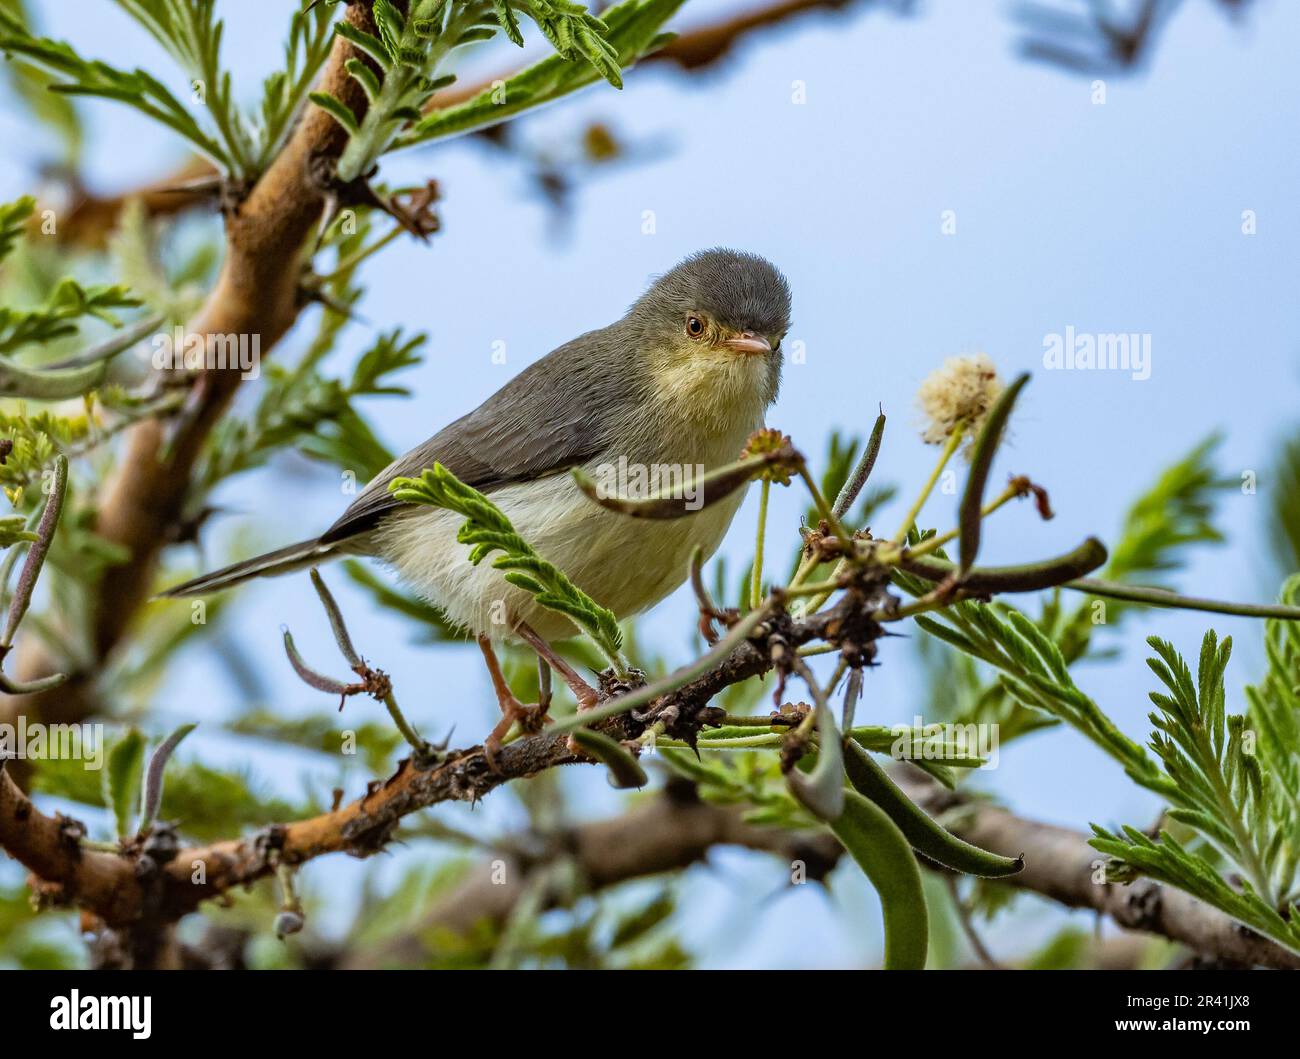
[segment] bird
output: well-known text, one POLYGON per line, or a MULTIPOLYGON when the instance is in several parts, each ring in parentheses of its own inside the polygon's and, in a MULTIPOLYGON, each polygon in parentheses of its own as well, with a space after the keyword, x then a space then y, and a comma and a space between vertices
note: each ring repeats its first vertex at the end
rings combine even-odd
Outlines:
POLYGON ((550 645, 577 632, 567 616, 540 605, 528 591, 507 583, 491 564, 471 564, 456 534, 462 518, 451 511, 399 501, 388 490, 395 478, 416 476, 436 463, 489 497, 533 548, 620 620, 648 609, 686 581, 696 546, 708 557, 718 548, 743 498, 743 489, 676 520, 632 518, 599 505, 583 493, 571 470, 608 478, 611 468, 639 470, 653 482, 655 469, 674 468, 687 480, 737 459, 750 435, 761 429, 780 388, 783 340, 790 326, 791 292, 785 276, 765 258, 751 253, 715 247, 692 254, 655 279, 619 320, 566 342, 526 367, 474 410, 451 423, 378 473, 325 533, 190 580, 161 593, 168 598, 206 595, 254 579, 303 570, 343 556, 374 556, 391 568, 406 585, 477 639, 503 716, 484 742, 491 762, 515 722, 534 732, 547 717, 550 667, 565 681, 583 710, 594 705, 599 695, 550 645), (537 653, 544 691, 540 703, 528 707, 515 699, 502 673, 494 645, 521 640, 537 653))

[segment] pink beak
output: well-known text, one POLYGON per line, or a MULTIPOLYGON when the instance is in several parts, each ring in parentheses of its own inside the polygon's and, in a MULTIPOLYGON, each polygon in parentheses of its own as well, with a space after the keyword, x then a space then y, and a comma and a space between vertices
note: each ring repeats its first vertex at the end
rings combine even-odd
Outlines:
POLYGON ((732 338, 724 340, 721 344, 732 351, 748 355, 768 354, 772 352, 770 342, 765 338, 750 331, 746 331, 741 334, 732 338))

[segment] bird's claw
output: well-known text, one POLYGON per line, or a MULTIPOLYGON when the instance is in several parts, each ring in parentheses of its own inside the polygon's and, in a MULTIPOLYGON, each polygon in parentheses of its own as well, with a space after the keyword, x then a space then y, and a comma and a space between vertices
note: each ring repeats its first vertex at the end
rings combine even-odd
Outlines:
POLYGON ((553 720, 547 713, 547 704, 542 703, 526 705, 514 700, 501 703, 502 717, 486 738, 483 745, 485 759, 494 774, 501 775, 497 759, 505 738, 517 722, 522 733, 529 735, 534 735, 553 720))

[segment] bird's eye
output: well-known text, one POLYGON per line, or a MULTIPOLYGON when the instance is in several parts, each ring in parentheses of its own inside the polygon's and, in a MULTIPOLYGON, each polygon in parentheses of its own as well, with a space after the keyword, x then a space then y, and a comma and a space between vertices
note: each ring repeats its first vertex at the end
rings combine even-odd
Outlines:
POLYGON ((699 316, 692 315, 687 318, 686 325, 686 333, 693 338, 699 338, 705 333, 705 325, 703 321, 699 316))

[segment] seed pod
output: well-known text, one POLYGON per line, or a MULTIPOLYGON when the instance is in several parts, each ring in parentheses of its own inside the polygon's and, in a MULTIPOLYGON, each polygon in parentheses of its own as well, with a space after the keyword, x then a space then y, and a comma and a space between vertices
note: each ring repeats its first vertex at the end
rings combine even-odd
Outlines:
POLYGON ((887 970, 924 970, 928 946, 928 914, 918 863, 902 832, 881 808, 855 791, 845 791, 844 811, 831 825, 833 831, 866 875, 880 897, 884 922, 885 949, 884 966, 887 970))
POLYGON ((881 808, 899 828, 913 848, 930 859, 957 872, 987 878, 998 878, 1015 874, 1023 869, 1023 856, 1013 859, 990 853, 951 834, 905 795, 869 753, 855 742, 849 740, 845 755, 846 772, 854 788, 881 808))

